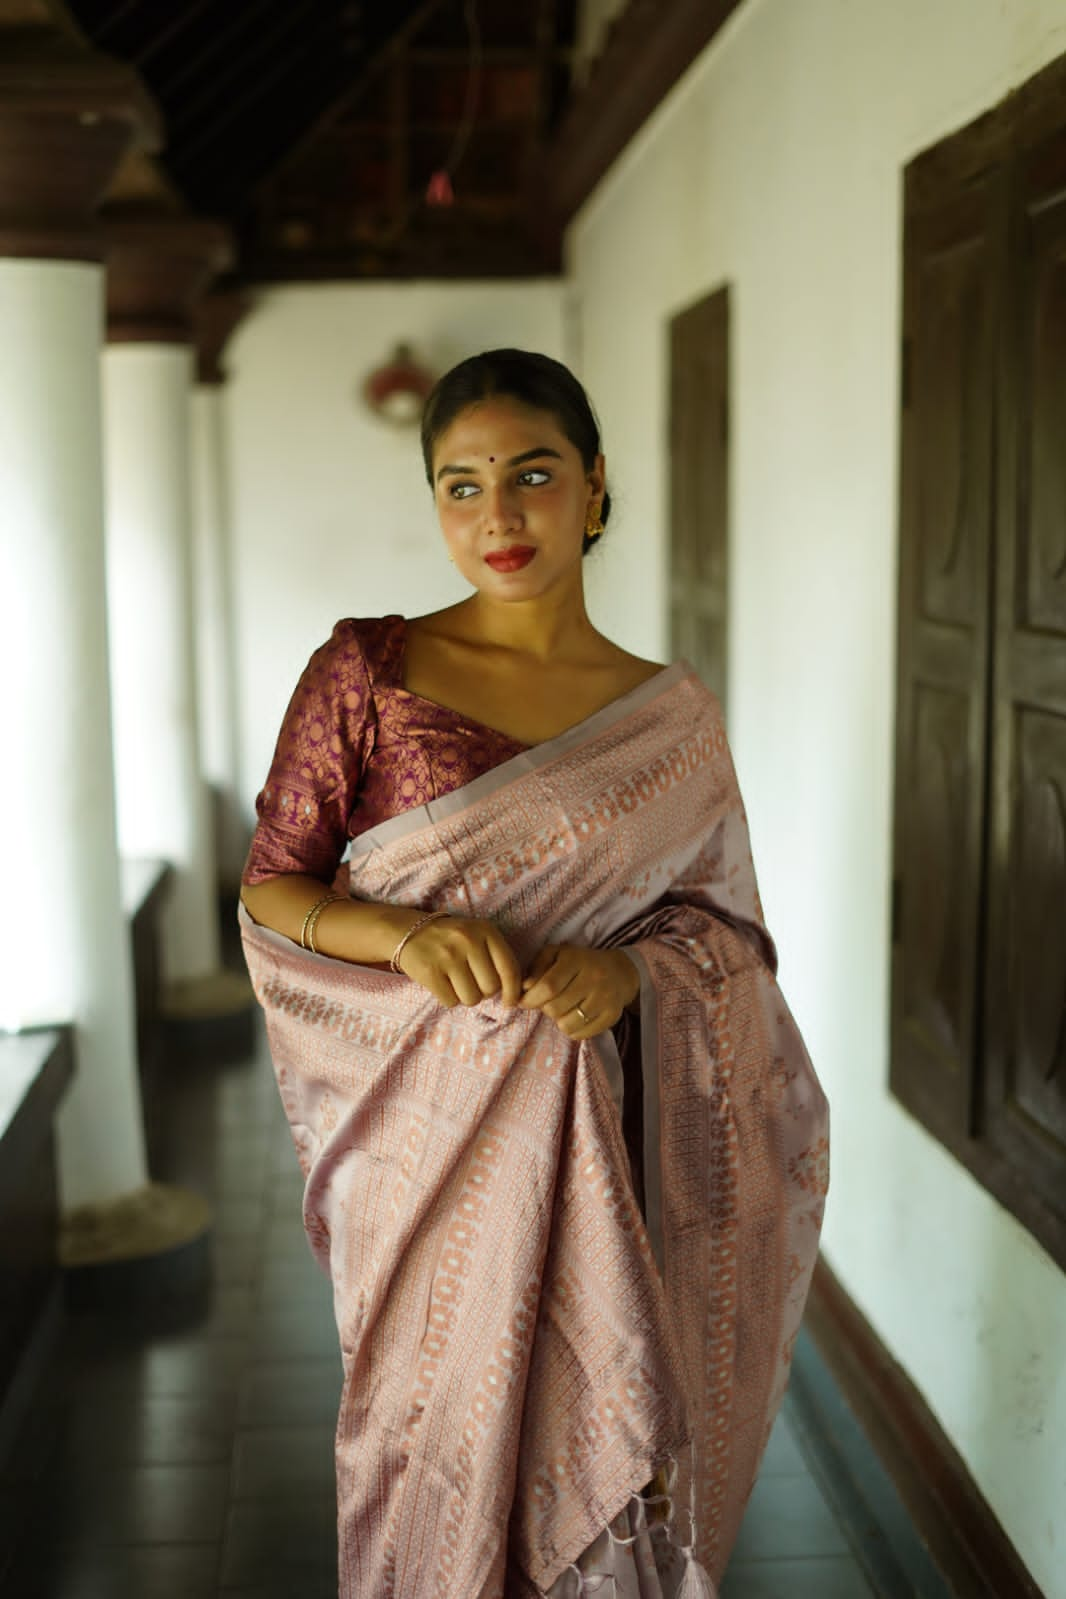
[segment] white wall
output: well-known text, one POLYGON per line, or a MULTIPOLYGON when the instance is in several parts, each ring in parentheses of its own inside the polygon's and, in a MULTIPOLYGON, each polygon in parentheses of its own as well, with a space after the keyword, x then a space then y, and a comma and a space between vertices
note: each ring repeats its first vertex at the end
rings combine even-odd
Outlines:
POLYGON ((580 305, 582 372, 600 412, 619 514, 593 575, 593 614, 631 648, 655 656, 665 646, 665 328, 671 314, 728 279, 734 289, 730 722, 769 920, 781 944, 783 978, 833 1103, 835 1155, 825 1242, 829 1262, 926 1396, 1047 1595, 1066 1596, 1066 1279, 1022 1230, 887 1094, 890 836, 893 748, 901 168, 912 155, 981 112, 1066 47, 1066 2, 1059 0, 747 0, 593 196, 570 231, 571 291, 580 305))
POLYGON ((438 372, 480 349, 511 345, 563 356, 563 285, 557 281, 506 283, 293 286, 266 292, 227 350, 226 418, 232 502, 232 558, 242 798, 249 809, 265 777, 285 704, 308 657, 340 617, 425 613, 470 592, 446 560, 422 466, 416 429, 401 429, 376 419, 361 401, 361 381, 404 339, 438 372))

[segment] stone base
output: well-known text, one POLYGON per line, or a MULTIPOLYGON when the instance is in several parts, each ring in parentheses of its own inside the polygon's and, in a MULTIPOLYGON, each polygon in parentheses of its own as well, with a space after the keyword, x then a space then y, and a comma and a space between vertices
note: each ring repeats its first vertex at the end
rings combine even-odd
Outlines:
POLYGON ((167 986, 162 997, 161 1010, 167 1054, 206 1057, 224 1062, 251 1054, 255 1044, 256 1004, 250 982, 244 974, 222 969, 206 976, 167 986))
POLYGON ((65 1218, 60 1231, 59 1256, 65 1274, 67 1304, 76 1309, 145 1309, 169 1303, 200 1301, 209 1290, 211 1209, 206 1199, 192 1191, 151 1183, 140 1190, 103 1204, 80 1207, 65 1218))

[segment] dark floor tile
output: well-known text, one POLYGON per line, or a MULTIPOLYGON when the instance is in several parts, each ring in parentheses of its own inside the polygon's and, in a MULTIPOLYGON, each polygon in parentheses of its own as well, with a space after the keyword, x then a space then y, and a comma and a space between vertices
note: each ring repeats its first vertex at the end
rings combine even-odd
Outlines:
POLYGON ((244 1590, 266 1599, 337 1599, 336 1520, 334 1506, 322 1500, 288 1502, 282 1515, 272 1500, 236 1504, 230 1512, 223 1549, 222 1590, 244 1590))
POLYGON ((154 1351, 164 1351, 192 1345, 229 1344, 248 1338, 255 1306, 251 1287, 210 1281, 195 1299, 158 1303, 135 1312, 79 1313, 69 1316, 59 1357, 79 1380, 92 1379, 129 1364, 134 1366, 154 1351))
POLYGON ((155 1346, 170 1346, 184 1342, 227 1341, 247 1335, 255 1303, 250 1287, 210 1281, 198 1298, 154 1305, 135 1312, 72 1317, 69 1323, 70 1342, 77 1347, 84 1363, 95 1365, 117 1361, 155 1346))
POLYGON ((249 1287, 215 1282, 212 1286, 209 1302, 204 1314, 196 1320, 188 1330, 199 1339, 227 1339, 246 1335, 249 1331, 249 1324, 254 1315, 254 1295, 249 1287))
POLYGON ((160 1152, 167 1151, 186 1157, 202 1151, 208 1153, 217 1163, 262 1158, 272 1154, 274 1146, 273 1129, 268 1125, 218 1125, 204 1119, 204 1113, 213 1107, 199 1103, 182 1101, 152 1136, 152 1147, 160 1152))
POLYGON ((269 1198, 273 1201, 275 1212, 280 1213, 290 1210, 300 1211, 307 1181, 297 1161, 294 1150, 290 1149, 287 1153, 279 1157, 270 1171, 269 1198))
POLYGON ((300 1262, 313 1257, 298 1208, 295 1213, 281 1221, 274 1222, 261 1236, 260 1249, 264 1269, 269 1262, 300 1262))
POLYGON ((11 1489, 20 1492, 41 1476, 51 1461, 66 1423, 69 1410, 69 1399, 54 1381, 48 1391, 23 1419, 12 1445, 0 1464, 0 1491, 11 1489))
POLYGON ((735 1547, 734 1558, 739 1561, 797 1559, 850 1553, 847 1540, 816 1483, 809 1476, 761 1476, 754 1488, 735 1547))
POLYGON ((93 1551, 55 1543, 38 1548, 10 1574, 10 1584, 2 1589, 14 1599, 215 1599, 220 1547, 216 1545, 122 1547, 93 1551))
POLYGON ((296 1360, 328 1356, 339 1348, 338 1335, 331 1302, 309 1299, 301 1305, 265 1306, 255 1321, 251 1351, 253 1358, 263 1360, 283 1358, 296 1360))
POLYGON ((219 1599, 337 1599, 337 1579, 329 1574, 318 1575, 309 1582, 303 1575, 288 1576, 279 1572, 269 1588, 258 1586, 254 1588, 228 1586, 218 1590, 219 1599))
POLYGON ((343 1376, 339 1353, 330 1358, 319 1358, 307 1361, 268 1361, 249 1367, 241 1389, 239 1404, 239 1423, 242 1428, 336 1423, 343 1376))
POLYGON ((128 1393, 116 1395, 90 1391, 74 1404, 57 1444, 55 1465, 58 1469, 75 1464, 83 1466, 93 1463, 101 1467, 140 1464, 226 1464, 230 1462, 237 1404, 236 1391, 207 1397, 128 1393))
POLYGON ((187 1339, 144 1347, 127 1355, 94 1365, 88 1376, 95 1385, 110 1392, 182 1397, 197 1397, 232 1394, 237 1391, 249 1351, 248 1341, 244 1339, 187 1339))
POLYGON ((303 1185, 281 1181, 272 1187, 267 1186, 266 1197, 268 1236, 275 1232, 284 1234, 289 1231, 304 1232, 303 1212, 303 1185))
POLYGON ((25 1523, 27 1499, 23 1490, 4 1484, 0 1486, 0 1591, 6 1595, 11 1590, 3 1579, 6 1571, 22 1538, 25 1523))
POLYGON ((857 1562, 848 1555, 825 1558, 737 1561, 731 1563, 720 1589, 721 1599, 875 1599, 874 1592, 867 1583, 857 1562))
POLYGON ((262 1196, 229 1196, 224 1206, 219 1207, 214 1219, 212 1234, 215 1241, 228 1241, 234 1239, 248 1240, 262 1237, 266 1219, 266 1208, 262 1196))
POLYGON ((267 1129, 274 1123, 276 1113, 277 1091, 273 1083, 260 1088, 240 1082, 234 1085, 224 1085, 214 1097, 212 1112, 215 1126, 226 1128, 267 1129))
POLYGON ((318 1425, 257 1428, 238 1433, 233 1451, 232 1496, 235 1501, 264 1498, 314 1498, 332 1502, 335 1494, 334 1426, 327 1423, 318 1425))
POLYGON ((220 1209, 229 1198, 259 1198, 264 1194, 267 1184, 267 1165, 265 1156, 241 1158, 218 1158, 209 1151, 203 1151, 193 1157, 173 1162, 167 1173, 171 1179, 202 1193, 220 1209))
POLYGON ((256 1292, 256 1301, 259 1306, 270 1305, 280 1307, 306 1304, 311 1301, 329 1308, 332 1304, 332 1283, 308 1248, 303 1257, 295 1254, 279 1259, 268 1259, 263 1265, 256 1292))
POLYGON ((58 1528, 63 1541, 84 1546, 215 1543, 222 1537, 230 1467, 222 1465, 154 1465, 102 1468, 90 1463, 46 1479, 32 1525, 31 1537, 39 1542, 56 1539, 58 1528))
POLYGON ((212 1270, 215 1281, 223 1286, 257 1288, 262 1272, 262 1263, 259 1240, 255 1236, 220 1239, 216 1235, 212 1240, 211 1250, 212 1270))

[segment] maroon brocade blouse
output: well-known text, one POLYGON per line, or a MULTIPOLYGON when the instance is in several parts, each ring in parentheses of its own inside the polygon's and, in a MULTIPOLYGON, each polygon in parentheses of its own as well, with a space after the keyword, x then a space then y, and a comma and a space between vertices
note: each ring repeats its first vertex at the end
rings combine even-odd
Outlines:
POLYGON ((395 815, 454 790, 527 748, 520 742, 403 688, 406 620, 396 615, 378 619, 341 620, 304 669, 285 716, 267 781, 256 802, 258 822, 242 878, 254 885, 281 874, 306 874, 331 882, 349 840, 395 815))

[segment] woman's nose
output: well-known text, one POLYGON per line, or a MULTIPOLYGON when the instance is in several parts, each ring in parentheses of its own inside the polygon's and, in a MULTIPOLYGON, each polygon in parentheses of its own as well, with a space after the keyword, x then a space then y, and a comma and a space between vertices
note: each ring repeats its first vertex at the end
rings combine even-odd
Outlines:
POLYGON ((502 483, 486 487, 482 504, 489 532, 505 533, 521 525, 521 511, 518 497, 510 484, 502 483))

